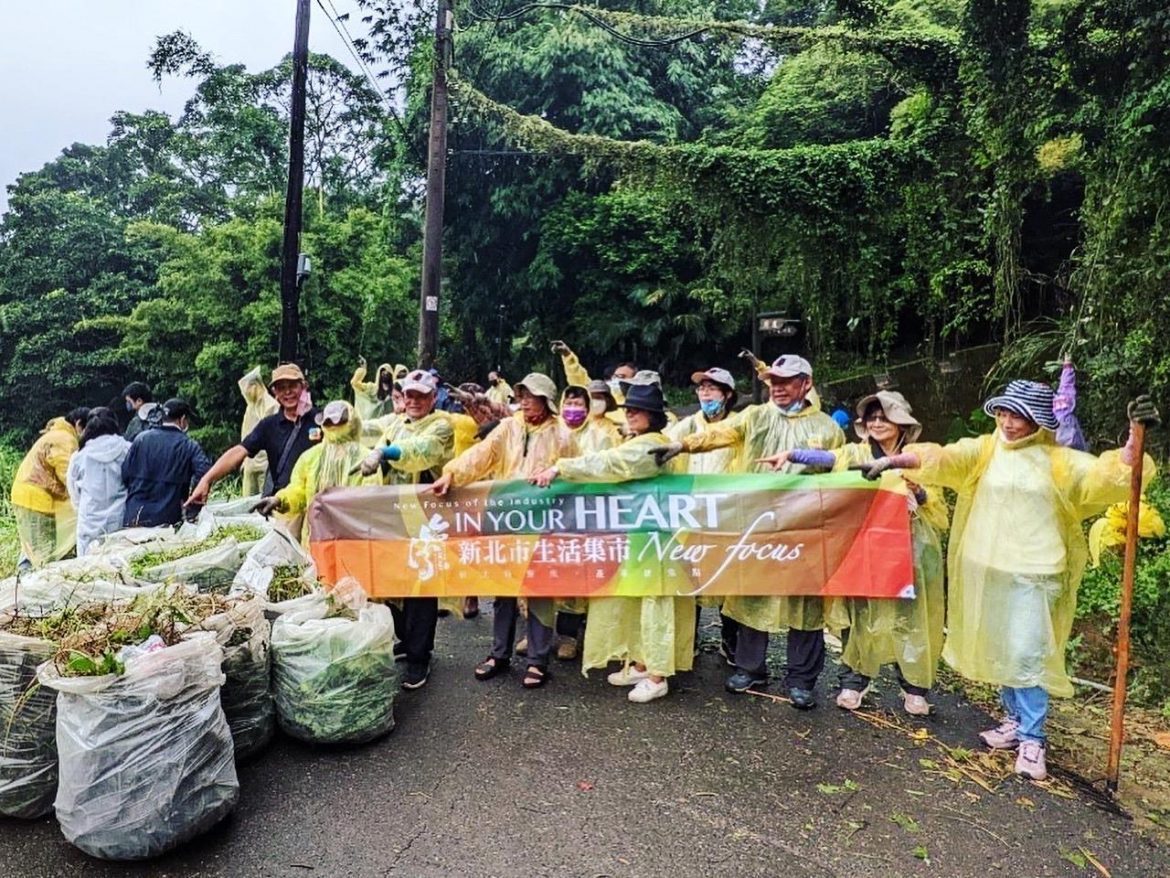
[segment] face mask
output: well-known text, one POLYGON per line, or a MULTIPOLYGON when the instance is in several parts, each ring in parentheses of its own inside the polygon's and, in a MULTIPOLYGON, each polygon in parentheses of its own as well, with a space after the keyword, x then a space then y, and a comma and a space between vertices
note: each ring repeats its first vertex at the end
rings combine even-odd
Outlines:
POLYGON ((804 400, 800 400, 789 405, 784 411, 788 414, 795 414, 801 412, 804 408, 804 400))
POLYGON ((562 412, 563 421, 570 427, 577 427, 584 423, 587 416, 587 411, 580 409, 567 409, 562 412))
POLYGON ((722 412, 724 404, 723 400, 710 400, 701 402, 700 406, 701 410, 705 417, 709 419, 717 416, 722 412))
POLYGON ((604 415, 607 410, 607 401, 604 399, 591 399, 589 410, 591 414, 597 416, 604 415))
POLYGON ((492 379, 489 381, 489 385, 494 387, 498 385, 499 381, 498 379, 492 379))
POLYGON ((125 403, 125 407, 128 412, 132 412, 135 410, 132 402, 128 400, 125 403))

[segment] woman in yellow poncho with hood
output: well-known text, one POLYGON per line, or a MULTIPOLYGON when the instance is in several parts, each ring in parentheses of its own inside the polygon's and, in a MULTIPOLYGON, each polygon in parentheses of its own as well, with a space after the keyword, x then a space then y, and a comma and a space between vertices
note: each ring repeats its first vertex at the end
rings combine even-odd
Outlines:
MULTIPOLYGON (((895 663, 907 713, 926 716, 932 711, 926 697, 934 681, 943 640, 944 576, 940 534, 948 527, 948 509, 941 493, 909 482, 915 594, 909 599, 840 598, 827 602, 826 614, 829 627, 840 631, 843 645, 837 706, 854 711, 883 664, 895 663)), ((770 457, 766 462, 776 467, 786 462, 841 471, 897 453, 920 436, 922 428, 902 394, 892 391, 880 391, 858 401, 854 429, 860 440, 833 451, 797 450, 770 457)))
POLYGON ((89 408, 76 408, 66 415, 50 420, 15 472, 10 495, 23 558, 21 564, 39 568, 49 562, 61 559, 73 549, 76 541, 76 513, 70 501, 67 486, 67 477, 70 458, 78 451, 80 434, 89 415, 89 408))
MULTIPOLYGON (((247 437, 262 419, 279 411, 280 407, 273 396, 269 393, 262 376, 260 367, 256 367, 238 380, 238 387, 246 403, 241 428, 241 440, 247 437)), ((244 497, 263 494, 268 470, 267 453, 261 450, 254 457, 246 458, 242 466, 242 493, 244 497)))
MULTIPOLYGON (((678 672, 691 669, 693 661, 695 600, 689 597, 660 596, 656 597, 602 597, 589 599, 589 623, 586 627, 582 671, 622 660, 623 668, 609 675, 608 680, 614 686, 633 686, 628 699, 641 704, 662 697, 669 691, 668 678, 678 672)), ((668 439, 661 433, 666 425, 665 405, 660 388, 654 385, 630 386, 621 407, 625 409, 630 439, 617 447, 578 457, 565 458, 531 478, 531 482, 545 488, 557 478, 578 482, 618 482, 655 476, 661 471, 651 454, 652 449, 667 447, 668 439)))
MULTIPOLYGON (((1046 778, 1045 725, 1050 695, 1069 697, 1073 691, 1065 667, 1065 651, 1087 554, 1081 522, 1127 496, 1133 464, 1138 461, 1132 434, 1127 446, 1098 456, 1056 445, 1052 389, 1043 383, 1017 380, 985 403, 984 410, 996 419, 996 432, 944 446, 929 444, 908 445, 903 453, 879 459, 865 468, 866 478, 877 479, 886 468, 915 469, 914 479, 955 490, 958 495, 947 559, 949 591, 944 659, 965 677, 999 686, 1006 717, 1001 724, 980 734, 983 742, 993 749, 1018 749, 1016 772, 1037 780, 1046 778)), ((1130 421, 1157 423, 1158 412, 1146 396, 1129 405, 1130 421)), ((1152 478, 1156 466, 1147 456, 1143 479, 1152 478)))
MULTIPOLYGON (((266 516, 274 512, 281 513, 294 520, 304 514, 317 494, 330 487, 349 487, 367 484, 379 484, 379 478, 362 476, 359 467, 368 451, 360 443, 362 420, 350 403, 342 400, 335 400, 327 404, 317 416, 317 422, 323 431, 322 441, 303 453, 296 461, 291 474, 288 486, 254 506, 252 510, 266 516)), ((309 521, 306 515, 300 527, 301 542, 307 547, 310 539, 309 521)))

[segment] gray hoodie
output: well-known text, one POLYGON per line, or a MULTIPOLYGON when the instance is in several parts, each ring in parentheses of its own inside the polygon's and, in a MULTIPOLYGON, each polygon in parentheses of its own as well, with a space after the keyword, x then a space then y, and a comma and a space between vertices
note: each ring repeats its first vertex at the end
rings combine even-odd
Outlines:
POLYGON ((131 444, 120 435, 104 435, 90 441, 72 457, 68 468, 67 485, 70 498, 77 512, 77 554, 84 555, 92 543, 102 536, 121 528, 127 492, 122 479, 121 466, 131 444))

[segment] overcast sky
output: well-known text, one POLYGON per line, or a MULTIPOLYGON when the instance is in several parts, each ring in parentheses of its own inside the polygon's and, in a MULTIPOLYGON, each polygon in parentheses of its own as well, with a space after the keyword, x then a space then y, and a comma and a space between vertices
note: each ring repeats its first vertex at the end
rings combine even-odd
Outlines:
MULTIPOLYGON (((0 214, 7 208, 7 188, 21 172, 38 169, 74 142, 103 144, 110 130, 109 119, 117 111, 163 110, 174 116, 193 92, 193 80, 169 78, 156 85, 145 65, 155 37, 179 29, 187 31, 221 63, 242 63, 255 72, 275 65, 293 46, 296 0, 0 0, 0 151, 0 214)), ((315 1, 311 5, 310 48, 355 66, 344 45, 315 1)), ((357 12, 356 0, 332 0, 339 13, 357 12)), ((355 38, 365 33, 357 13, 346 26, 355 38)))

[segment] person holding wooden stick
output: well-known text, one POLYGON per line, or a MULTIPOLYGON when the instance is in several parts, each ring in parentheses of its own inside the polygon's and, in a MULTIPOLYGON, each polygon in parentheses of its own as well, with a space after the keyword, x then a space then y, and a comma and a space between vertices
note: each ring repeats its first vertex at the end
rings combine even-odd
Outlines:
MULTIPOLYGON (((996 432, 947 445, 917 444, 861 467, 867 478, 876 479, 887 469, 915 469, 914 481, 951 488, 958 494, 948 555, 949 597, 943 659, 965 677, 999 686, 1006 716, 997 727, 980 733, 984 744, 994 749, 1018 749, 1015 772, 1037 781, 1046 778, 1045 724, 1050 696, 1069 697, 1074 693, 1065 666, 1065 651, 1088 552, 1081 521, 1128 497, 1131 469, 1139 460, 1131 422, 1131 440, 1125 447, 1096 456, 1056 444, 1057 419, 1053 411, 1054 392, 1047 384, 1017 380, 984 404, 985 411, 996 419, 996 432)), ((1148 397, 1142 396, 1127 408, 1132 423, 1157 424, 1158 411, 1148 397)), ((1156 467, 1148 456, 1144 458, 1144 479, 1151 479, 1156 467)))

